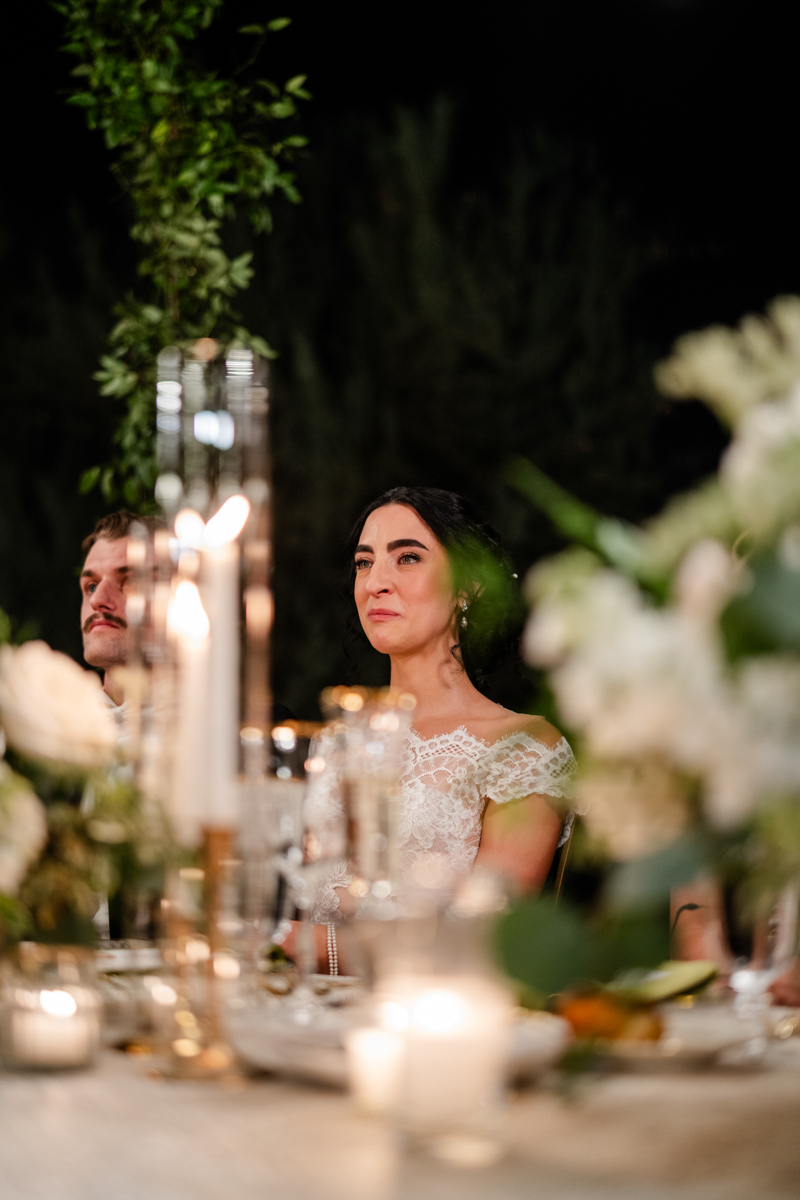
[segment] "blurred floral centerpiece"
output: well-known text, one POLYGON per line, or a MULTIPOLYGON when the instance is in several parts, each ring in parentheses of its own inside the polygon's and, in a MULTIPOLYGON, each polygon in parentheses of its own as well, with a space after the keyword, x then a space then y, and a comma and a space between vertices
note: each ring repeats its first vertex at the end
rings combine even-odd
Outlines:
MULTIPOLYGON (((716 475, 640 529, 594 515, 565 496, 561 501, 581 508, 582 543, 533 568, 527 583, 532 610, 524 641, 528 661, 547 670, 563 724, 573 733, 579 752, 578 806, 591 840, 620 865, 610 884, 619 904, 642 902, 705 873, 733 879, 749 916, 773 903, 784 884, 800 877, 800 298, 781 298, 772 304, 766 318, 747 317, 736 331, 718 328, 684 337, 657 371, 657 384, 669 397, 704 400, 730 429, 731 439, 716 475)), ((558 498, 549 511, 559 521, 558 498)))
POLYGON ((117 725, 102 693, 99 678, 38 640, 18 646, 0 646, 0 729, 5 757, 0 763, 0 931, 5 947, 22 937, 38 941, 91 944, 97 935, 93 920, 101 897, 117 894, 132 877, 158 870, 169 851, 169 834, 159 813, 143 802, 133 782, 131 770, 117 755, 117 725))

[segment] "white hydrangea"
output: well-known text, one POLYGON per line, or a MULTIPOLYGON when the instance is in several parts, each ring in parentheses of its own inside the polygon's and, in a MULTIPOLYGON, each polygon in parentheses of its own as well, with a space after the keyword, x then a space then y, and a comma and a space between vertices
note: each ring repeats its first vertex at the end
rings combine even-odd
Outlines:
POLYGON ((719 478, 729 493, 732 507, 742 528, 758 539, 769 537, 777 529, 800 516, 800 386, 796 386, 785 399, 757 405, 744 416, 737 429, 735 437, 722 459, 719 478))
POLYGON ((769 306, 767 318, 745 317, 737 331, 718 326, 680 338, 671 357, 657 368, 656 381, 663 393, 679 398, 697 398, 709 404, 728 424, 735 426, 754 406, 786 395, 800 377, 800 297, 781 297, 769 306))
MULTIPOLYGON (((708 816, 717 825, 730 825, 747 815, 759 798, 791 778, 800 780, 800 721, 767 719, 757 722, 753 714, 796 703, 791 712, 800 712, 800 675, 796 702, 789 696, 795 675, 781 676, 782 688, 773 687, 764 663, 749 663, 736 675, 726 665, 717 630, 717 617, 737 587, 741 566, 721 544, 704 540, 689 552, 676 575, 674 603, 658 608, 628 579, 606 568, 584 576, 580 583, 568 571, 559 584, 551 564, 550 587, 529 621, 525 644, 529 662, 550 668, 550 680, 566 724, 580 733, 591 758, 606 763, 660 761, 703 782, 708 816), (763 704, 772 687, 770 706, 763 704)), ((582 788, 584 801, 594 795, 605 840, 625 845, 660 839, 660 824, 629 778, 621 782, 617 804, 611 805, 611 778, 593 769, 592 782, 582 788), (630 810, 630 829, 609 835, 609 814, 630 810)), ((663 829, 677 829, 683 817, 673 802, 664 811, 663 829)))
POLYGON ((4 646, 0 649, 0 718, 8 743, 21 754, 59 764, 93 768, 112 760, 116 742, 116 729, 113 717, 103 699, 100 681, 94 673, 83 670, 69 657, 53 650, 42 641, 32 641, 18 647, 4 646))
POLYGON ((713 823, 724 826, 734 824, 748 815, 759 801, 778 795, 800 793, 800 664, 787 658, 763 655, 743 661, 734 678, 731 720, 725 732, 710 749, 705 799, 707 812, 713 823))
POLYGON ((659 385, 668 395, 705 400, 734 431, 717 476, 686 496, 678 498, 646 527, 636 545, 646 577, 674 580, 672 603, 658 608, 629 577, 602 567, 597 557, 575 549, 535 569, 527 584, 533 609, 523 642, 529 662, 547 668, 564 719, 582 738, 591 763, 580 786, 589 824, 622 857, 638 853, 679 829, 684 814, 671 789, 683 772, 700 781, 707 818, 716 826, 733 826, 747 817, 760 802, 782 794, 800 795, 800 663, 790 656, 757 656, 732 667, 725 659, 718 627, 719 617, 748 575, 732 550, 744 533, 749 546, 777 546, 785 565, 800 570, 800 297, 783 297, 770 305, 766 319, 747 317, 736 331, 718 328, 681 338, 672 357, 656 372, 659 385))
MULTIPOLYGON (((529 623, 525 643, 529 662, 552 668, 551 680, 566 723, 582 732, 592 753, 604 757, 629 757, 644 754, 662 754, 685 767, 695 769, 701 761, 703 741, 721 720, 725 702, 720 652, 709 625, 674 607, 656 609, 631 581, 610 570, 600 570, 586 580, 582 594, 545 599, 529 623)), ((698 589, 685 586, 696 604, 698 589)))
POLYGON ((45 812, 41 802, 24 779, 14 774, 5 762, 0 762, 0 894, 12 896, 16 894, 29 866, 38 856, 45 842, 47 834, 45 812))

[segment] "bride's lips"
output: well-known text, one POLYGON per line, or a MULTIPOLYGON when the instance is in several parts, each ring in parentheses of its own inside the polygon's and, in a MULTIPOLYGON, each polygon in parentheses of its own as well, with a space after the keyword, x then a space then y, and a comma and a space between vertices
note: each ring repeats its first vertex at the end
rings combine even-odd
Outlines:
POLYGON ((372 621, 385 621, 399 616, 399 614, 393 610, 381 608, 377 608, 369 611, 367 614, 368 619, 372 621))

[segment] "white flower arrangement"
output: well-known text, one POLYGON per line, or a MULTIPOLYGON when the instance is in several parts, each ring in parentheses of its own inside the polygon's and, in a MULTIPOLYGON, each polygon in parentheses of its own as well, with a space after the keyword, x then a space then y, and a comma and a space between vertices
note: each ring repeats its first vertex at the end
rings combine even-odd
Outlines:
POLYGON ((627 563, 598 541, 598 550, 620 566, 605 565, 597 553, 573 549, 533 569, 527 585, 533 611, 524 637, 527 661, 547 669, 563 719, 582 739, 584 767, 577 794, 589 827, 618 859, 652 853, 677 836, 689 822, 692 789, 698 789, 705 819, 716 828, 734 828, 772 798, 800 795, 800 646, 743 655, 729 662, 719 620, 730 602, 754 584, 743 553, 777 554, 785 570, 800 572, 800 298, 785 298, 772 304, 767 320, 748 318, 737 331, 716 329, 682 338, 673 357, 656 371, 660 387, 672 396, 705 400, 733 429, 717 478, 676 501, 643 529, 625 530, 627 563))
POLYGON ((116 727, 111 713, 103 699, 100 681, 94 673, 81 669, 70 657, 53 650, 42 641, 32 641, 17 647, 3 646, 0 650, 0 721, 9 745, 23 755, 57 765, 91 769, 112 761, 116 743, 116 727))

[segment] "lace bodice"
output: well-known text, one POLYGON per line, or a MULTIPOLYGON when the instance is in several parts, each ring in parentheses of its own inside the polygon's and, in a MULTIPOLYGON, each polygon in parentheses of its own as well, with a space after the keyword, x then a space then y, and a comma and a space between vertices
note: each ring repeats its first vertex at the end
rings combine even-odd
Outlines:
MULTIPOLYGON (((520 730, 490 744, 461 727, 426 740, 412 729, 407 737, 402 760, 402 789, 396 817, 399 867, 403 872, 424 855, 440 855, 458 875, 470 870, 480 846, 483 815, 488 801, 503 803, 535 793, 568 801, 575 758, 565 738, 551 747, 520 730)), ((338 906, 335 888, 348 885, 350 877, 345 863, 338 863, 327 885, 322 887, 314 917, 319 922, 329 921, 338 906)), ((338 805, 332 794, 326 802, 338 805)), ((320 794, 315 803, 326 803, 320 794)))

